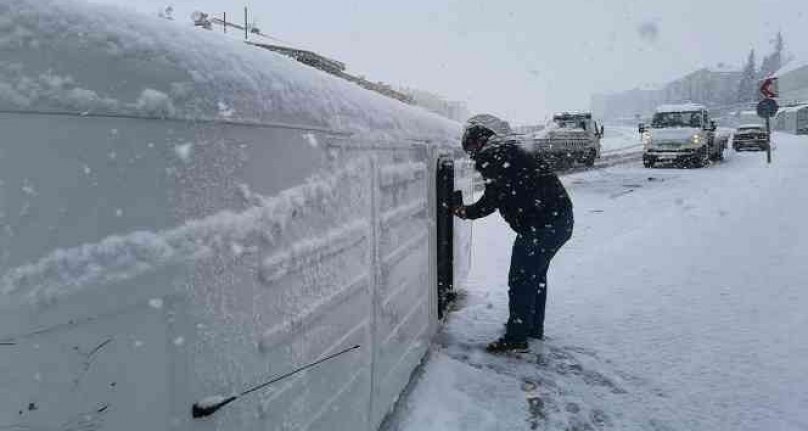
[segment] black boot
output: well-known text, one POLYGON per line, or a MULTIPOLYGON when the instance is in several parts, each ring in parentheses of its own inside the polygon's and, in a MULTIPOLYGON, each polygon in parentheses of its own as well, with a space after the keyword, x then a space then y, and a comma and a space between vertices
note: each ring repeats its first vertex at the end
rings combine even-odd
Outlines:
POLYGON ((527 341, 518 341, 510 340, 504 337, 502 337, 497 340, 489 344, 486 348, 487 351, 491 353, 503 353, 508 352, 521 353, 525 353, 529 351, 529 346, 527 341))
MULTIPOLYGON (((532 331, 528 333, 528 338, 540 340, 544 340, 544 331, 543 329, 539 329, 537 330, 530 330, 532 331)), ((503 327, 507 330, 507 322, 503 323, 503 327)))

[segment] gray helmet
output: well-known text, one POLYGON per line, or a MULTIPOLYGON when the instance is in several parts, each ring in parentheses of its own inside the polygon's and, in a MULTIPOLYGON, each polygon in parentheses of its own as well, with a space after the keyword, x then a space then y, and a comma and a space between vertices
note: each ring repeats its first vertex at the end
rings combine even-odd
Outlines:
POLYGON ((499 137, 510 134, 511 131, 508 123, 490 114, 479 114, 472 117, 466 122, 461 143, 464 150, 474 158, 478 151, 493 138, 499 137))
POLYGON ((491 131, 495 134, 501 136, 507 135, 511 133, 511 129, 509 123, 493 115, 487 114, 478 114, 468 119, 465 126, 466 130, 475 126, 480 126, 491 131))

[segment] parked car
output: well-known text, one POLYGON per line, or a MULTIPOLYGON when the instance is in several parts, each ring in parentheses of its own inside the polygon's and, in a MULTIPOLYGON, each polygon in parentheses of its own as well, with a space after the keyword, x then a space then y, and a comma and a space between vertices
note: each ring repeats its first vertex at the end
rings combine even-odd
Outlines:
POLYGON ((735 151, 747 150, 751 149, 761 151, 766 150, 768 143, 768 135, 765 127, 757 124, 746 124, 738 127, 734 133, 732 146, 735 151))

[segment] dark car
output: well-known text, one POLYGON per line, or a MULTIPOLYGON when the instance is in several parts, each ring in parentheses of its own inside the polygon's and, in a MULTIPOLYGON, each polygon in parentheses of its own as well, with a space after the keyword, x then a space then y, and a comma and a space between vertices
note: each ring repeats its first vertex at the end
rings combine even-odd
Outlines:
POLYGON ((764 126, 755 124, 740 125, 733 135, 733 141, 732 146, 735 151, 750 150, 766 150, 768 143, 768 138, 766 130, 764 126))

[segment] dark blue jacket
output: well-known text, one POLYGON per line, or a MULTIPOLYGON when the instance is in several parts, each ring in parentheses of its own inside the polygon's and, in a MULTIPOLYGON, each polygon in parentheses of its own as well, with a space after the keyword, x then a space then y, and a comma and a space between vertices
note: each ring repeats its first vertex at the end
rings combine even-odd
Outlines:
POLYGON ((517 233, 529 233, 543 228, 548 225, 571 224, 573 219, 572 203, 563 185, 556 174, 544 163, 513 141, 491 140, 474 157, 476 168, 485 180, 485 191, 481 199, 465 208, 466 218, 473 219, 484 217, 498 210, 502 216, 517 233))

